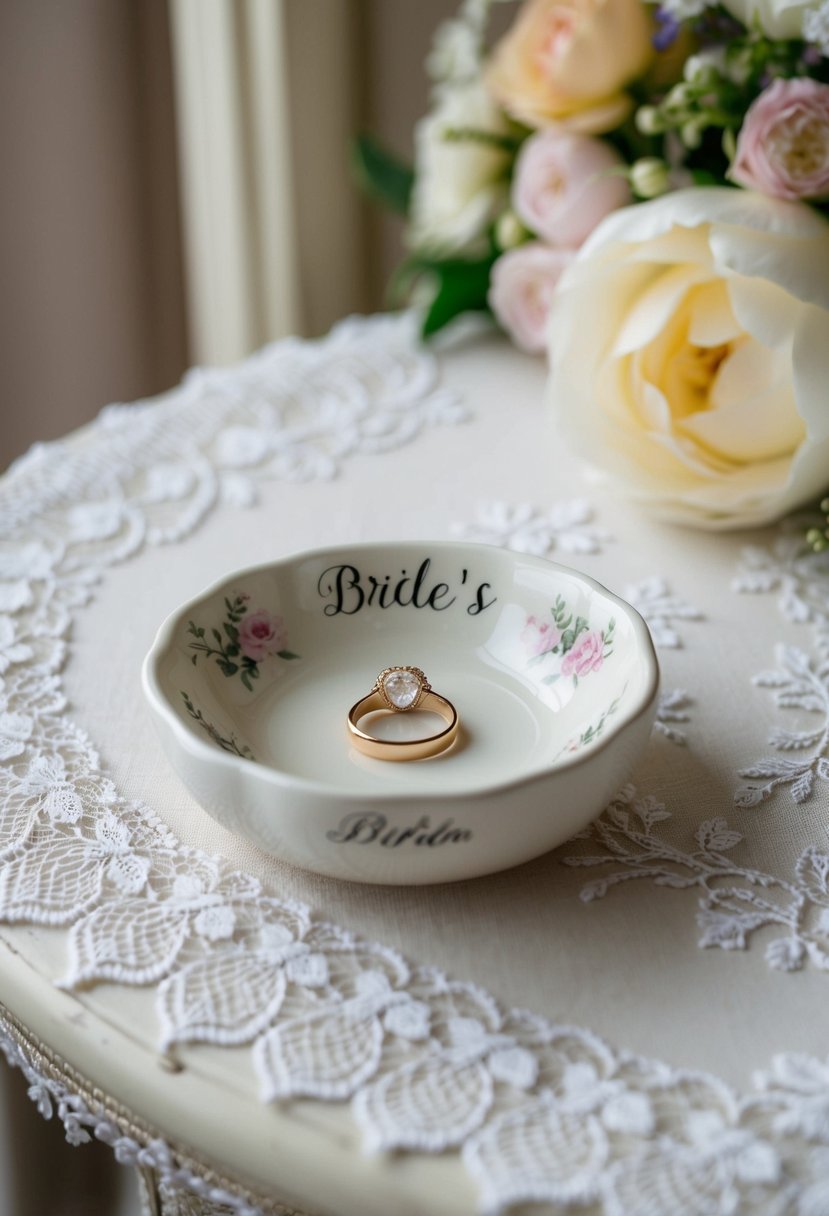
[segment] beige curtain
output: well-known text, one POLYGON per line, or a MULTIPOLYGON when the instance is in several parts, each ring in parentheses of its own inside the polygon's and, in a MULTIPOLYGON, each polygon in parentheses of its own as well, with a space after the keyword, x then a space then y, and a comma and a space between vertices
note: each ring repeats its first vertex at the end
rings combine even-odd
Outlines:
POLYGON ((0 268, 0 470, 35 440, 56 437, 90 417, 106 403, 154 393, 177 381, 187 362, 180 250, 175 138, 172 123, 172 80, 166 0, 2 0, 0 7, 0 268))
POLYGON ((349 144, 355 132, 369 129, 403 156, 411 155, 412 129, 428 98, 422 63, 435 25, 456 9, 457 0, 186 0, 4 0, 0 4, 0 186, 2 293, 0 336, 0 470, 36 440, 56 437, 91 417, 107 402, 151 395, 175 383, 189 363, 230 361, 285 333, 320 334, 345 313, 380 308, 390 271, 401 254, 401 222, 367 206, 354 188, 349 169, 349 144))
POLYGON ((361 206, 348 175, 348 145, 356 124, 358 93, 355 83, 354 4, 338 0, 171 0, 175 82, 186 255, 188 312, 193 355, 198 361, 225 362, 241 357, 265 341, 289 333, 321 332, 341 314, 364 304, 364 237, 361 206))
POLYGON ((358 129, 370 130, 404 156, 411 157, 413 125, 428 103, 423 61, 436 25, 456 10, 457 0, 277 0, 170 0, 186 253, 188 311, 193 354, 201 361, 222 362, 239 357, 266 340, 290 332, 319 334, 347 312, 382 307, 385 283, 401 253, 401 223, 373 212, 357 194, 349 169, 349 144, 358 129))

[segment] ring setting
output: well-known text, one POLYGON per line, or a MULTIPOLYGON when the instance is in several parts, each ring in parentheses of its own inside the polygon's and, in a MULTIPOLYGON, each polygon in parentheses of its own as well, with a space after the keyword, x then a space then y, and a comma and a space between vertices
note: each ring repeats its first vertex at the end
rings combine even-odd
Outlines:
POLYGON ((453 704, 446 698, 435 692, 421 668, 409 666, 396 666, 382 669, 369 693, 356 702, 349 711, 347 724, 352 744, 364 754, 376 759, 399 761, 423 759, 443 753, 456 741, 459 727, 458 714, 453 704), (438 732, 419 739, 405 740, 382 739, 361 728, 360 722, 367 714, 377 711, 386 711, 393 714, 406 713, 416 709, 427 710, 437 714, 444 720, 445 726, 438 732))
POLYGON ((387 708, 395 712, 406 712, 417 708, 425 694, 431 691, 431 686, 422 670, 416 667, 391 667, 383 670, 376 680, 373 690, 379 692, 383 698, 387 708))

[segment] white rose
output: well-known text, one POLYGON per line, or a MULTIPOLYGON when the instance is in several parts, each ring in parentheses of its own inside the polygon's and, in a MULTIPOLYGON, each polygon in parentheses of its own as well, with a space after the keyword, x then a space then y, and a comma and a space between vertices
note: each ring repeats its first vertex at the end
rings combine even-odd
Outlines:
POLYGON ((752 30, 757 22, 763 32, 772 39, 799 39, 803 37, 803 22, 806 14, 818 8, 821 0, 723 0, 724 7, 748 28, 752 30))
POLYGON ((682 190, 610 215, 592 235, 560 282, 549 328, 552 395, 564 432, 587 458, 668 518, 710 528, 749 526, 767 522, 827 491, 829 474, 829 225, 810 208, 741 190, 706 188, 682 190))
POLYGON ((508 191, 506 174, 510 154, 481 140, 447 138, 447 133, 465 130, 483 131, 501 135, 508 133, 508 123, 480 81, 443 89, 435 109, 418 123, 415 133, 415 179, 411 202, 410 243, 416 248, 440 252, 461 252, 473 246, 506 203, 508 191))

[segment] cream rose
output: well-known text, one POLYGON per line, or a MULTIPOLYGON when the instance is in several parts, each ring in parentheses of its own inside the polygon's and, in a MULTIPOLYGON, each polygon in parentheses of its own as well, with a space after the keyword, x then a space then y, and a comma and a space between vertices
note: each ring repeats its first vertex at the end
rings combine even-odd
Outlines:
POLYGON ((709 188, 682 190, 611 215, 594 232, 560 282, 550 321, 551 395, 562 428, 580 452, 633 495, 647 501, 668 518, 710 528, 750 526, 767 522, 825 492, 829 479, 829 224, 804 204, 779 201, 748 191, 709 188))
POLYGON ((807 14, 819 8, 820 0, 722 0, 725 8, 748 28, 752 28, 757 24, 766 35, 773 39, 799 39, 803 37, 803 22, 807 14))
POLYGON ((556 123, 587 133, 602 133, 618 125, 632 108, 624 87, 645 70, 654 55, 651 39, 652 29, 645 5, 639 0, 527 0, 510 30, 496 46, 485 78, 492 92, 511 115, 534 128, 556 123))
POLYGON ((506 205, 508 194, 506 175, 509 157, 507 152, 483 141, 472 139, 452 139, 452 133, 467 130, 504 134, 509 130, 506 120, 480 81, 446 88, 440 95, 436 108, 418 123, 415 133, 415 179, 411 202, 411 222, 408 237, 413 247, 442 252, 459 252, 470 249, 482 236, 488 225, 506 205))

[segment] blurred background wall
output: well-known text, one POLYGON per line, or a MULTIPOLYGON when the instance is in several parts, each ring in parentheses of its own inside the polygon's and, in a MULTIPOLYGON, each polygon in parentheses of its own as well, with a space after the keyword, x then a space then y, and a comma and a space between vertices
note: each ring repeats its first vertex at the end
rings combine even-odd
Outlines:
POLYGON ((436 24, 455 10, 455 0, 6 0, 0 0, 0 301, 0 470, 36 440, 54 438, 94 416, 105 403, 149 396, 173 385, 192 362, 229 362, 285 332, 319 335, 344 314, 383 307, 385 284, 400 252, 400 222, 375 210, 358 195, 349 172, 349 141, 358 130, 370 130, 403 156, 411 156, 413 125, 428 103, 423 61, 436 24))

